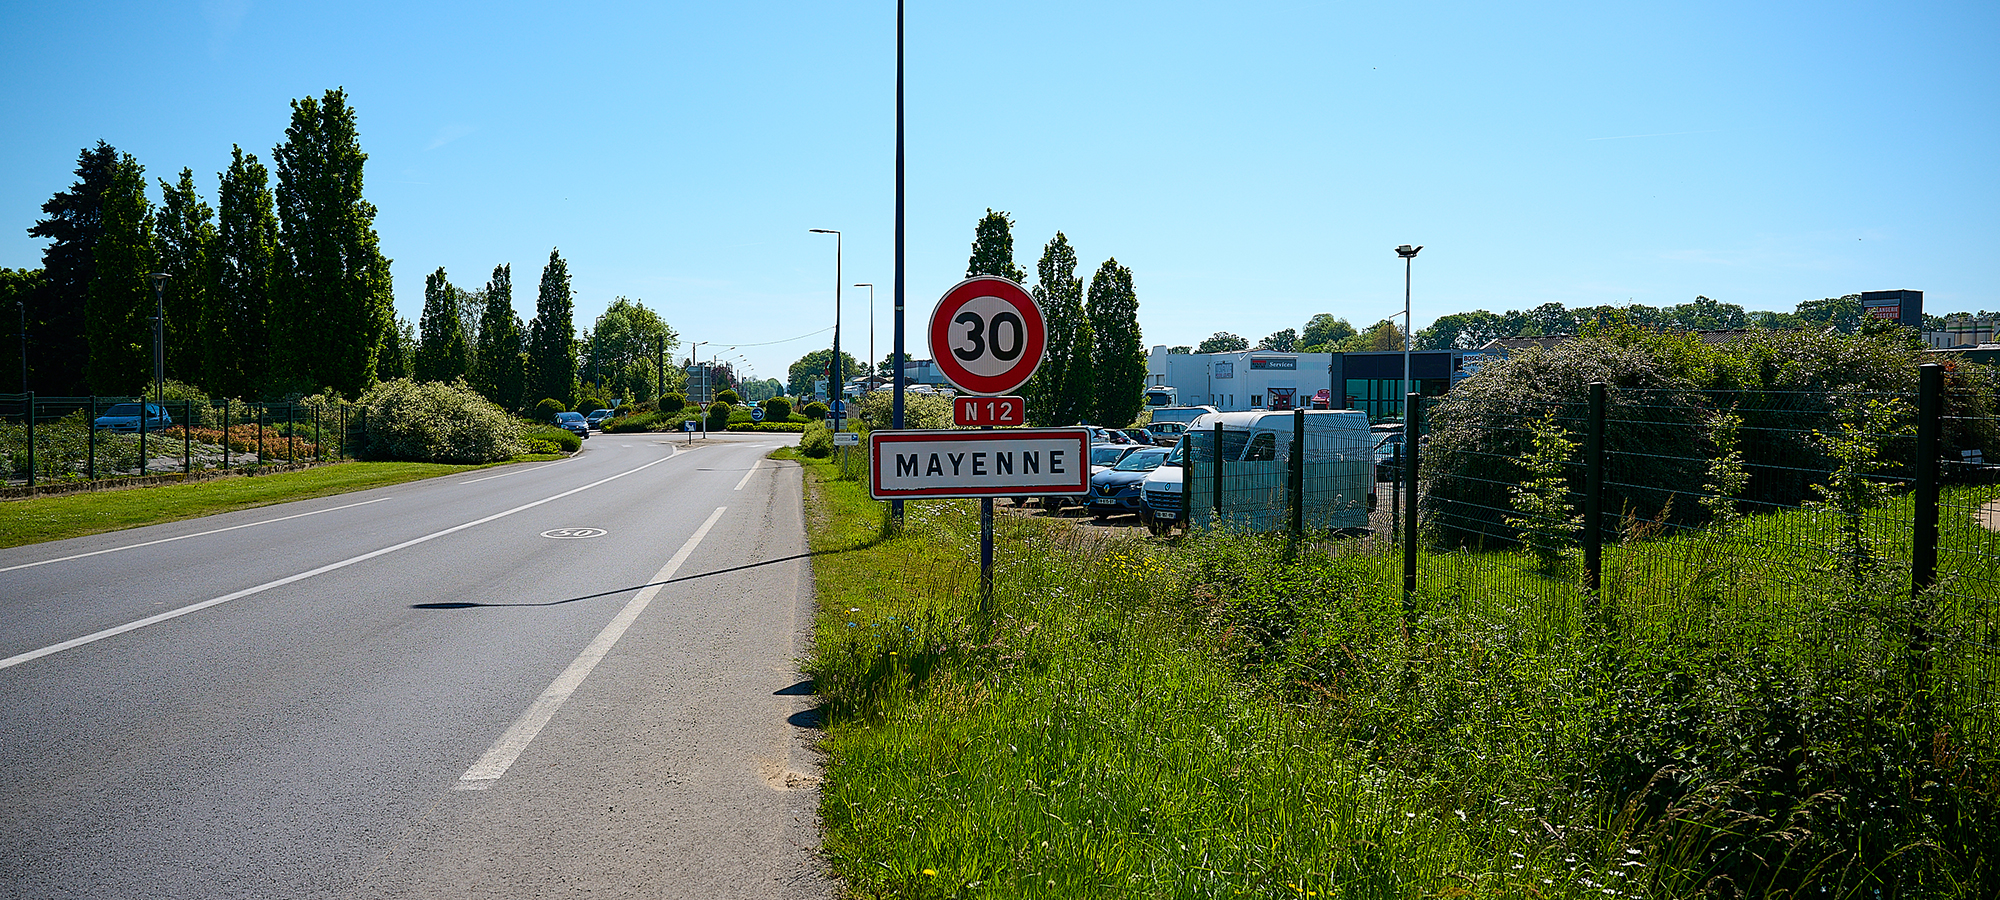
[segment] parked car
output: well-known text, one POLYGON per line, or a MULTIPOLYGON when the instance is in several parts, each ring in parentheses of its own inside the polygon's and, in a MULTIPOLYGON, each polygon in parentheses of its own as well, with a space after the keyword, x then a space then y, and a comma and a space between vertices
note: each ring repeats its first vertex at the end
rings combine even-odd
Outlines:
POLYGON ((1159 536, 1183 521, 1182 473, 1188 443, 1183 434, 1183 439, 1176 444, 1154 469, 1142 473, 1139 488, 1139 517, 1152 533, 1159 536))
POLYGON ((1154 438, 1147 428, 1138 427, 1122 429, 1122 433, 1133 442, 1143 445, 1156 445, 1154 438))
POLYGON ((1184 422, 1160 422, 1156 421, 1148 425, 1146 430, 1152 435, 1152 443, 1158 446, 1171 448, 1177 444, 1181 435, 1187 431, 1188 425, 1184 422))
MULTIPOLYGON (((114 404, 92 422, 95 429, 117 432, 137 432, 141 429, 142 403, 126 402, 114 404)), ((146 431, 156 431, 174 424, 170 415, 162 405, 153 403, 143 403, 144 417, 143 425, 146 431)))
POLYGON ((585 418, 587 426, 602 429, 602 424, 613 416, 612 410, 606 409, 597 409, 588 414, 585 418))
POLYGON ((589 439, 590 426, 583 414, 571 411, 557 413, 557 425, 566 429, 584 439, 589 439))
POLYGON ((1141 446, 1127 455, 1114 466, 1092 475, 1089 482, 1090 491, 1087 497, 1088 511, 1093 518, 1102 519, 1114 515, 1140 513, 1140 487, 1146 473, 1158 467, 1172 451, 1167 448, 1141 446))

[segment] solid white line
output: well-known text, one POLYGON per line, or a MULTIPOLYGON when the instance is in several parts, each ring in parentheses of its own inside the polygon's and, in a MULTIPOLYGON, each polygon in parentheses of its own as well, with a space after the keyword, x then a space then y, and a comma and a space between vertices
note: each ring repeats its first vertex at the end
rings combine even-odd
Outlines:
POLYGON ((299 518, 352 508, 392 499, 390 496, 304 513, 237 525, 169 538, 161 539, 29 563, 0 568, 0 573, 89 557, 97 555, 150 546, 257 526, 287 521, 299 518))
POLYGON ((552 496, 384 548, 218 597, 0 660, 0 670, 202 610, 278 587, 290 584, 423 543, 564 498, 640 471, 668 460, 669 456, 552 496))
POLYGON ((752 466, 738 483, 733 490, 737 491, 741 491, 757 471, 761 465, 761 460, 756 460, 752 466))
POLYGON ((484 790, 504 775, 591 672, 605 657, 694 551, 723 514, 727 507, 718 507, 671 558, 582 652, 531 704, 528 708, 460 778, 455 786, 455 790, 484 790))

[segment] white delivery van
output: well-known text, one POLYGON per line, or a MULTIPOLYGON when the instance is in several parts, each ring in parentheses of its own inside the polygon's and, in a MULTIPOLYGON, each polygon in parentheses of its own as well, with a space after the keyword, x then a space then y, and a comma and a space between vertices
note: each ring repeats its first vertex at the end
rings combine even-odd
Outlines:
MULTIPOLYGON (((1165 464, 1148 474, 1141 487, 1141 518, 1157 533, 1192 519, 1196 524, 1212 521, 1217 510, 1213 455, 1225 464, 1220 511, 1226 520, 1257 530, 1281 528, 1288 522, 1288 471, 1295 426, 1293 411, 1210 412, 1195 419, 1165 464), (1189 472, 1195 473, 1191 502, 1182 503, 1189 472), (1208 449, 1218 424, 1221 428, 1219 455, 1208 449)), ((1309 528, 1352 529, 1367 528, 1369 511, 1374 507, 1373 440, 1365 413, 1357 410, 1304 410, 1305 520, 1309 528)))

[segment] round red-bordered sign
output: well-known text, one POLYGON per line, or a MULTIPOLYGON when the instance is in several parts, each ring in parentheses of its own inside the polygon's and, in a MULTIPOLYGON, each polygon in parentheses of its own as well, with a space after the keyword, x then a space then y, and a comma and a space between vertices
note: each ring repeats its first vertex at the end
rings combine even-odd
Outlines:
POLYGON ((981 395, 1004 395, 1024 385, 1038 368, 1047 347, 1046 323, 1039 305, 1026 290, 1014 282, 994 276, 976 276, 960 282, 945 293, 934 312, 929 328, 930 348, 937 366, 954 385, 969 393, 981 395))

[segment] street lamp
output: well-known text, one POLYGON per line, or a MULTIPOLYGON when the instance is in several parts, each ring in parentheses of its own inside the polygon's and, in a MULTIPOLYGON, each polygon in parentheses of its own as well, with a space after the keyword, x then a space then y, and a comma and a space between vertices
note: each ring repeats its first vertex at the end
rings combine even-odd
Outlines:
MULTIPOLYGON (((1405 331, 1404 336, 1404 386, 1405 404, 1407 408, 1407 394, 1415 391, 1411 378, 1411 334, 1413 330, 1413 323, 1410 314, 1410 282, 1411 262, 1423 247, 1406 244, 1397 247, 1396 252, 1406 263, 1405 331)), ((1406 423, 1409 421, 1410 411, 1404 407, 1403 418, 1406 423)))
POLYGON ((874 359, 874 282, 858 282, 855 288, 868 288, 868 384, 874 384, 874 367, 876 363, 874 359))
POLYGON ((842 253, 843 235, 839 230, 821 229, 808 229, 812 233, 836 235, 836 320, 833 347, 834 378, 832 387, 833 397, 833 431, 841 431, 844 411, 844 366, 841 358, 840 339, 841 319, 842 253))

